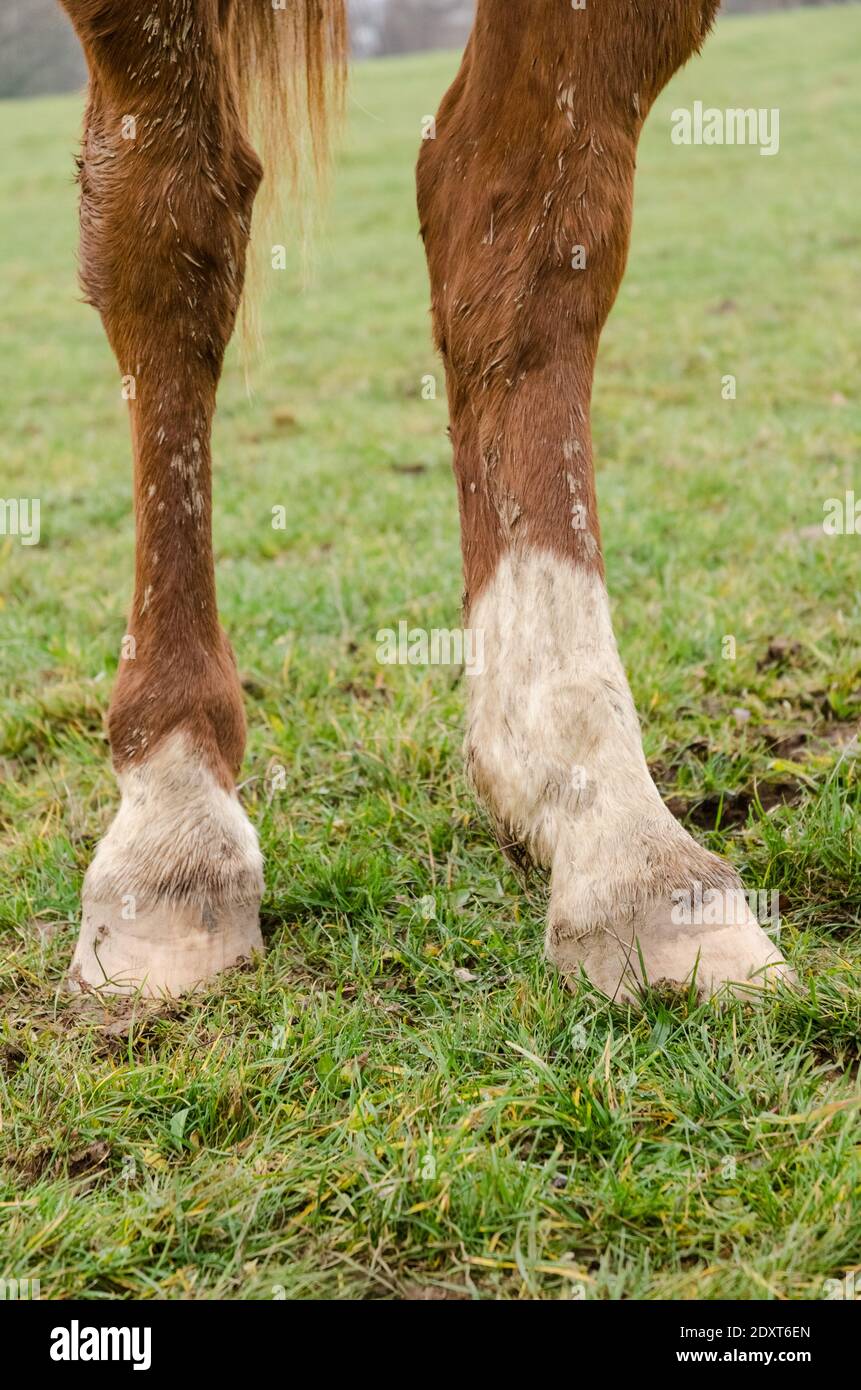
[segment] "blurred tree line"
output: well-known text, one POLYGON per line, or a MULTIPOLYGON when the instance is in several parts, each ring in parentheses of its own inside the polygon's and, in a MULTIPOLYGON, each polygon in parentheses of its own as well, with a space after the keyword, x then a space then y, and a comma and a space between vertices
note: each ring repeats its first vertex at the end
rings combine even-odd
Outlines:
MULTIPOLYGON (((57 0, 0 0, 0 98, 68 91, 83 85, 86 77, 85 65, 75 35, 57 0)), ((357 57, 396 54, 435 48, 456 48, 462 45, 469 31, 475 0, 349 0, 354 51, 357 57)), ((722 0, 725 13, 789 8, 802 4, 834 3, 834 0, 722 0)))
MULTIPOLYGON (((469 32, 476 0, 350 0, 354 51, 360 56, 391 55, 434 48, 455 48, 463 45, 469 32)), ((835 3, 851 3, 853 0, 723 0, 722 10, 727 13, 785 9, 808 5, 835 3)))

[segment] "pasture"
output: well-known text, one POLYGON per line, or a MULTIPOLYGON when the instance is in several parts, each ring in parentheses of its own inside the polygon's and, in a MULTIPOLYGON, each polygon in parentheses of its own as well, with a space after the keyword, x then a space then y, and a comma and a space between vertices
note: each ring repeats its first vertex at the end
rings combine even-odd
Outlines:
POLYGON ((615 624, 657 782, 680 818, 739 867, 749 888, 779 896, 782 944, 808 989, 755 1010, 652 999, 640 1015, 564 990, 542 961, 545 885, 513 875, 464 782, 460 752, 465 678, 452 668, 378 664, 378 630, 459 624, 460 558, 442 373, 430 340, 427 281, 414 207, 413 168, 421 127, 457 66, 454 54, 369 63, 356 69, 330 207, 307 259, 285 223, 286 270, 264 258, 266 350, 246 381, 235 344, 222 383, 214 439, 215 542, 221 614, 243 673, 250 737, 240 793, 266 853, 265 961, 179 1003, 117 1005, 67 998, 62 985, 76 934, 82 874, 117 802, 103 725, 133 580, 130 451, 119 378, 96 314, 78 300, 73 162, 82 107, 78 97, 0 104, 0 252, 5 290, 2 360, 0 496, 40 500, 39 544, 0 534, 0 1277, 38 1278, 47 1298, 814 1298, 858 1263, 861 1246, 861 760, 861 535, 823 533, 824 504, 861 487, 857 461, 861 243, 857 162, 861 11, 839 8, 721 22, 703 54, 674 80, 649 118, 640 151, 634 237, 627 277, 601 343, 593 410, 601 514, 615 624), (673 145, 670 112, 694 103, 780 108, 780 150, 673 145))

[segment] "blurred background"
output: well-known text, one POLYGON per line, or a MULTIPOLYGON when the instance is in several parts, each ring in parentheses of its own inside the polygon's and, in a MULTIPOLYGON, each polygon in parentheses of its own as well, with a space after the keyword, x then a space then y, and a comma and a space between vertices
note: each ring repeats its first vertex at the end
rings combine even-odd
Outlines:
MULTIPOLYGON (((0 99, 71 91, 85 83, 85 66, 79 45, 57 0, 4 0, 0 20, 0 99)), ((354 54, 357 58, 400 54, 461 46, 468 34, 475 0, 349 0, 354 54)), ((825 4, 830 0, 723 0, 723 14, 786 9, 825 4)))

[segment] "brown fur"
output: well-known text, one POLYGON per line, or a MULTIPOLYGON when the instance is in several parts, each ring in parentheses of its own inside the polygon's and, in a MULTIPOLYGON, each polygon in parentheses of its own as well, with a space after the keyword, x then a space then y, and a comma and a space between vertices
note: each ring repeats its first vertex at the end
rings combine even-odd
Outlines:
POLYGON ((99 311, 123 376, 133 376, 136 390, 130 408, 134 461, 136 529, 135 587, 129 631, 135 642, 134 658, 122 661, 109 716, 110 742, 117 770, 146 758, 169 733, 183 728, 222 784, 231 787, 243 754, 246 725, 232 651, 218 623, 211 535, 210 433, 218 380, 242 294, 252 207, 263 169, 245 131, 257 111, 266 158, 296 173, 299 94, 307 103, 312 147, 318 160, 324 157, 326 96, 341 83, 346 45, 343 0, 300 0, 283 11, 253 0, 63 0, 88 58, 90 84, 81 161, 81 277, 86 296, 99 311), (124 139, 122 122, 129 115, 136 121, 135 139, 124 139))
POLYGON ((624 274, 630 236, 636 147, 644 119, 660 89, 705 39, 720 0, 588 0, 585 10, 575 10, 561 0, 479 0, 475 24, 458 76, 442 102, 435 137, 423 146, 418 169, 418 203, 430 274, 435 336, 445 364, 461 518, 467 610, 486 584, 505 550, 518 545, 542 546, 587 568, 602 570, 589 417, 592 381, 599 336, 624 274), (586 250, 586 269, 571 269, 573 247, 586 250), (584 508, 573 525, 572 506, 584 508))

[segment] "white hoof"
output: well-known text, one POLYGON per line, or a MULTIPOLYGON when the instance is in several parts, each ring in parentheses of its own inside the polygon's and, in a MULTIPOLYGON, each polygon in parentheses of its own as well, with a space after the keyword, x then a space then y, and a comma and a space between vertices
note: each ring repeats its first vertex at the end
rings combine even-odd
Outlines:
POLYGON ((743 900, 741 889, 729 889, 714 894, 708 923, 678 923, 678 908, 668 898, 644 915, 638 923, 628 922, 594 928, 582 937, 566 936, 564 925, 557 924, 549 939, 548 954, 573 987, 584 972, 590 983, 615 1002, 636 1003, 645 987, 670 987, 684 990, 693 984, 700 999, 726 992, 740 998, 762 997, 762 991, 796 980, 781 954, 743 900))
POLYGON ((235 793, 220 786, 181 731, 164 741, 146 762, 119 775, 122 800, 117 815, 100 845, 84 881, 82 926, 70 973, 70 987, 126 994, 141 989, 148 995, 178 995, 264 950, 257 916, 263 886, 262 861, 254 829, 243 812, 235 793))
POLYGON ((118 995, 141 991, 145 996, 176 997, 203 984, 227 969, 245 962, 264 951, 256 904, 162 903, 138 913, 133 921, 124 920, 120 903, 95 901, 85 891, 82 926, 69 974, 69 986, 74 990, 97 990, 118 995))

